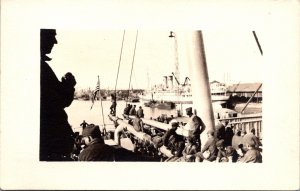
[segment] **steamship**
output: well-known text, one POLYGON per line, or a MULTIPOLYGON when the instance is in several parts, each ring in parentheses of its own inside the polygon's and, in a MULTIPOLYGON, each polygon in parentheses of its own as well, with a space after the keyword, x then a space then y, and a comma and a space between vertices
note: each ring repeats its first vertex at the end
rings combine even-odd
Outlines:
MULTIPOLYGON (((192 104, 192 93, 191 84, 189 83, 189 79, 187 76, 184 83, 180 85, 175 77, 177 84, 173 84, 173 76, 164 76, 164 83, 162 84, 155 85, 149 90, 144 92, 140 97, 143 101, 158 101, 162 103, 165 102, 172 102, 176 104, 192 104)), ((229 94, 227 94, 227 88, 225 84, 217 81, 211 81, 210 84, 211 96, 212 102, 217 102, 221 104, 224 103, 229 100, 229 94)))

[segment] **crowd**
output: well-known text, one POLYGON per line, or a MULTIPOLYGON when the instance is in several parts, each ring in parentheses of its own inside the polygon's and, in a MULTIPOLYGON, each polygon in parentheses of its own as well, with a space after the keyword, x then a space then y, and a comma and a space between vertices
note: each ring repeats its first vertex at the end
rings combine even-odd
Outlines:
POLYGON ((190 113, 191 108, 187 108, 187 113, 190 117, 190 120, 184 128, 188 125, 194 126, 192 133, 185 137, 177 135, 176 131, 179 127, 179 123, 175 121, 171 121, 172 128, 166 132, 162 139, 164 146, 172 152, 173 156, 167 158, 163 161, 174 161, 178 162, 182 161, 191 162, 232 162, 255 163, 262 163, 261 147, 262 145, 258 137, 256 137, 254 128, 250 128, 248 133, 240 127, 236 128, 234 134, 233 127, 227 122, 219 122, 216 126, 215 130, 209 130, 206 132, 207 136, 207 142, 201 147, 200 135, 205 129, 205 127, 201 120, 190 113))
POLYGON ((191 108, 187 108, 186 112, 190 119, 188 123, 183 128, 187 129, 190 133, 189 135, 185 137, 185 146, 183 150, 182 147, 182 138, 177 139, 176 128, 181 128, 177 122, 171 121, 172 128, 162 137, 163 145, 173 152, 173 157, 169 157, 164 161, 173 161, 202 162, 207 161, 214 162, 245 162, 262 163, 261 147, 262 145, 258 137, 255 136, 255 128, 250 128, 248 133, 240 127, 234 128, 226 121, 218 122, 214 130, 207 130, 207 141, 202 148, 201 145, 200 135, 205 129, 205 125, 199 117, 193 114, 191 108), (170 138, 169 134, 174 135, 170 138))
MULTIPOLYGON (((187 114, 190 118, 189 122, 182 127, 180 123, 173 119, 169 122, 170 126, 169 130, 165 132, 156 129, 143 124, 141 117, 136 113, 134 119, 130 121, 136 131, 146 133, 151 136, 151 140, 152 144, 146 144, 141 140, 132 139, 132 143, 139 149, 135 149, 135 154, 146 157, 148 156, 147 160, 153 160, 158 161, 171 162, 228 162, 261 163, 262 159, 260 146, 262 146, 258 138, 256 137, 254 128, 250 128, 248 133, 241 128, 237 128, 234 133, 231 125, 226 122, 219 122, 215 129, 206 131, 207 139, 202 148, 200 136, 205 130, 205 126, 200 117, 193 114, 191 108, 187 108, 187 114), (180 128, 186 128, 190 133, 186 136, 179 135, 176 131, 180 128), (164 153, 162 148, 169 151, 169 155, 164 153)), ((105 145, 102 137, 102 141, 98 140, 101 135, 100 130, 98 133, 98 139, 94 140, 93 141, 94 135, 89 138, 84 138, 91 136, 86 131, 92 127, 92 129, 99 129, 92 124, 83 129, 83 137, 85 147, 90 147, 87 145, 100 144, 105 145)), ((100 154, 105 155, 106 152, 108 158, 113 152, 109 150, 107 146, 98 147, 92 146, 87 150, 83 149, 79 156, 78 160, 82 161, 86 160, 85 156, 95 147, 100 154)), ((124 113, 129 109, 124 108, 124 113)), ((110 157, 111 160, 117 160, 114 158, 110 157)), ((129 103, 126 107, 130 107, 129 103)))

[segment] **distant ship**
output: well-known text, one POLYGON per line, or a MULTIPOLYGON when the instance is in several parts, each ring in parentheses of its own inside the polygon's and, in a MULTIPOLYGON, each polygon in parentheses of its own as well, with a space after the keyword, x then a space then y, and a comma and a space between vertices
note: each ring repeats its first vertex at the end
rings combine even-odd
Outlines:
MULTIPOLYGON (((186 82, 188 78, 187 77, 183 85, 179 84, 176 86, 173 85, 173 76, 164 76, 164 78, 165 84, 162 84, 156 85, 149 91, 145 91, 143 95, 140 95, 140 98, 144 101, 158 101, 162 103, 165 102, 172 102, 176 104, 192 104, 192 95, 191 84, 186 82)), ((228 94, 227 93, 227 88, 225 84, 217 81, 211 81, 210 84, 211 92, 211 96, 212 102, 219 102, 220 104, 224 103, 229 100, 230 95, 228 94)))

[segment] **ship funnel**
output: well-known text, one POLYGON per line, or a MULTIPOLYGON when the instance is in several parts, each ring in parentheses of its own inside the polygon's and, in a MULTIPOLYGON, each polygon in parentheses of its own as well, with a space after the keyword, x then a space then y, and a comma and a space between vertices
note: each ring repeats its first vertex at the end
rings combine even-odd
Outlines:
POLYGON ((173 89, 173 76, 169 76, 170 82, 170 88, 173 89))
POLYGON ((165 87, 166 88, 168 88, 168 77, 166 76, 162 76, 164 77, 165 87))

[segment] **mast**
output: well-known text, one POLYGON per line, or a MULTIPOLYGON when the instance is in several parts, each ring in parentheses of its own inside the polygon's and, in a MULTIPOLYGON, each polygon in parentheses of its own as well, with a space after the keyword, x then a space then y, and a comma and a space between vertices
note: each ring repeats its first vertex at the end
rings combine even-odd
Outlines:
POLYGON ((178 56, 178 42, 177 35, 172 31, 170 31, 169 39, 170 38, 174 38, 174 45, 175 67, 175 75, 172 71, 172 74, 174 77, 177 83, 175 87, 176 89, 176 100, 178 104, 180 103, 179 109, 178 107, 177 110, 177 115, 180 116, 182 115, 182 105, 180 101, 180 81, 179 65, 178 56))
POLYGON ((206 127, 205 131, 201 135, 201 139, 204 145, 207 139, 207 134, 205 133, 209 130, 214 130, 215 126, 214 122, 214 118, 212 105, 211 96, 207 66, 206 62, 204 44, 203 40, 202 31, 193 31, 185 33, 185 42, 187 46, 187 56, 189 65, 189 69, 192 83, 191 82, 192 87, 193 95, 192 93, 193 105, 194 113, 202 119, 206 127))

